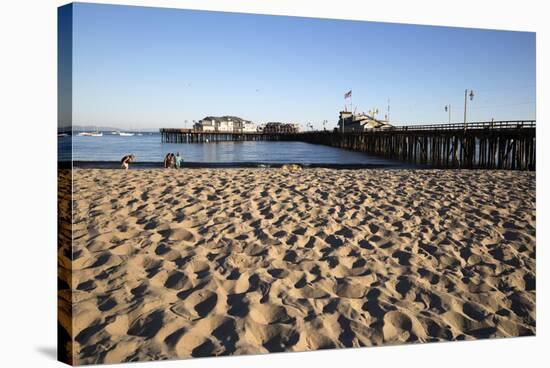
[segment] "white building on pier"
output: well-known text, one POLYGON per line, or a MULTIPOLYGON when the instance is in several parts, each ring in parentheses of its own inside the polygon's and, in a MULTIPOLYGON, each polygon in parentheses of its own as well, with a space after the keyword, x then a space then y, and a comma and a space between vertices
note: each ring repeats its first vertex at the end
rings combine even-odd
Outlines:
POLYGON ((193 125, 193 130, 198 132, 243 133, 252 133, 257 132, 256 124, 250 121, 245 120, 241 118, 232 116, 226 116, 218 117, 208 116, 193 125))

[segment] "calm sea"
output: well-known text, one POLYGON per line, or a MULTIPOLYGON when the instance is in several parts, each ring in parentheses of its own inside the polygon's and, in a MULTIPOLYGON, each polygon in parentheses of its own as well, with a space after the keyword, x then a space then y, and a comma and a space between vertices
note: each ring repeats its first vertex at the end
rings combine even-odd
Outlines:
MULTIPOLYGON (((128 137, 104 133, 103 137, 72 136, 72 145, 73 161, 110 161, 119 162, 124 155, 131 154, 136 155, 136 162, 149 163, 159 163, 163 161, 165 155, 170 152, 174 153, 179 152, 184 158, 184 162, 189 162, 209 164, 247 163, 270 164, 295 163, 308 164, 345 165, 404 166, 400 163, 372 156, 367 154, 336 148, 299 142, 231 142, 209 143, 175 144, 161 143, 161 136, 157 133, 145 133, 141 136, 136 135, 128 137)), ((70 160, 70 137, 60 137, 59 142, 59 156, 62 161, 70 160)))

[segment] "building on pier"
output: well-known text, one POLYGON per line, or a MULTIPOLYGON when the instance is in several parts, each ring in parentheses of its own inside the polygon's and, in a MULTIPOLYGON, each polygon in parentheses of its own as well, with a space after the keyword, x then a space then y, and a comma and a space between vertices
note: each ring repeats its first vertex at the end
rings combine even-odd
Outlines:
POLYGON ((245 122, 243 123, 242 132, 247 133, 254 133, 258 131, 257 125, 252 122, 245 122))
POLYGON ((252 122, 235 116, 222 116, 220 117, 208 116, 193 125, 193 130, 196 132, 206 132, 229 133, 244 133, 242 132, 252 133, 257 131, 256 125, 252 122))
POLYGON ((212 120, 203 119, 193 125, 193 130, 197 132, 215 132, 217 127, 216 126, 216 122, 213 118, 212 120))
POLYGON ((292 123, 271 122, 267 122, 269 123, 266 123, 262 130, 264 134, 289 134, 298 133, 300 129, 298 124, 292 123))
POLYGON ((385 120, 381 120, 377 119, 373 116, 365 113, 354 114, 348 111, 341 111, 339 116, 338 127, 339 131, 352 132, 363 132, 374 129, 388 129, 393 126, 385 120))

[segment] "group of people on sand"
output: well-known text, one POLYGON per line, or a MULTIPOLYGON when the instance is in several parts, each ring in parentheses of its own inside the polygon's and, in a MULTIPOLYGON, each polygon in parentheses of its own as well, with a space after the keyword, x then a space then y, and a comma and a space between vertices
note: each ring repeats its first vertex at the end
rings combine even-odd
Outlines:
MULTIPOLYGON (((163 164, 164 168, 178 168, 182 167, 183 162, 183 158, 178 151, 176 154, 170 153, 166 154, 163 164)), ((135 157, 132 153, 124 156, 121 160, 121 168, 127 170, 128 170, 129 166, 131 162, 135 161, 135 157)))
POLYGON ((164 162, 164 168, 174 168, 178 169, 182 166, 183 162, 183 157, 181 156, 179 152, 178 152, 174 155, 173 153, 169 153, 165 155, 164 162))

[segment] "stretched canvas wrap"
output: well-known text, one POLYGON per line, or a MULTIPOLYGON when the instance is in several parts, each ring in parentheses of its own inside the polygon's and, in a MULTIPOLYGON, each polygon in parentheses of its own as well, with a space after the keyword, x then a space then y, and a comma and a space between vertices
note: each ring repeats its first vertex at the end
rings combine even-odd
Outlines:
POLYGON ((297 351, 526 336, 536 333, 535 298, 535 33, 141 7, 74 3, 58 8, 58 360, 74 365, 297 351))

